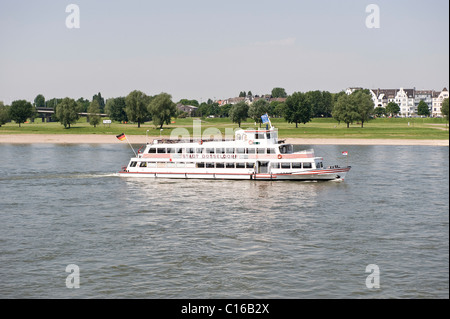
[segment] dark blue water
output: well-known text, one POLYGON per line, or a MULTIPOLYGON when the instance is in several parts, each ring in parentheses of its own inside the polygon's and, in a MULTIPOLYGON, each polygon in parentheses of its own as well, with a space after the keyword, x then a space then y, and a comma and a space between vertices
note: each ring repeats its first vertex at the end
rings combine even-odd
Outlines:
POLYGON ((350 164, 353 168, 344 183, 328 182, 318 183, 286 182, 129 179, 118 177, 115 173, 128 162, 131 152, 127 145, 3 145, 0 149, 0 298, 449 298, 449 147, 404 146, 315 146, 316 155, 325 158, 325 165, 350 164), (369 289, 366 285, 366 266, 376 264, 380 270, 380 288, 369 289), (66 267, 72 264, 79 266, 80 289, 66 288, 66 267), (340 156, 343 150, 349 151, 349 158, 340 156))

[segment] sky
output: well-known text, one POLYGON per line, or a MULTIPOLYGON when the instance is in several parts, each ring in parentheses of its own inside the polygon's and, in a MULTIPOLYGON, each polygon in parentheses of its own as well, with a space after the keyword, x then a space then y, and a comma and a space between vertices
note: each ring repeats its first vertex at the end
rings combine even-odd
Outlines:
POLYGON ((411 88, 440 90, 449 86, 449 1, 445 0, 258 0, 166 0, 162 1, 68 0, 42 0, 38 1, 12 0, 0 0, 0 100, 8 104, 17 99, 33 100, 40 93, 47 99, 69 97, 76 99, 83 97, 90 100, 99 92, 106 98, 125 96, 134 90, 140 90, 149 95, 154 95, 164 92, 171 94, 175 102, 186 97, 201 102, 238 96, 240 91, 250 91, 254 94, 269 94, 274 87, 285 87, 287 94, 317 90, 339 92, 349 87, 380 88, 411 88), (74 13, 65 9, 71 3, 79 7, 79 28, 68 28, 65 20, 74 13), (375 4, 379 10, 379 28, 368 28, 367 20, 373 24, 375 11, 365 11, 369 4, 375 4))

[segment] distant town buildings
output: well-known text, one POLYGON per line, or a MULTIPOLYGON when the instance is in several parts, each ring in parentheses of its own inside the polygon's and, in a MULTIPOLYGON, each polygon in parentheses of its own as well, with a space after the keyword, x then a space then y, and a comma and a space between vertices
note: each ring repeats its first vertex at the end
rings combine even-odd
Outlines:
MULTIPOLYGON (((418 110, 418 106, 421 101, 424 101, 428 106, 432 117, 442 117, 441 109, 443 100, 449 97, 449 93, 446 87, 442 91, 428 90, 417 90, 416 88, 410 89, 398 88, 400 89, 370 89, 375 107, 386 107, 391 102, 395 102, 400 108, 400 116, 407 117, 417 115, 418 110)), ((350 94, 357 90, 362 88, 353 87, 347 89, 345 93, 350 94)))
POLYGON ((271 94, 267 94, 262 96, 254 95, 256 96, 237 97, 221 100, 215 101, 220 105, 224 105, 229 104, 233 105, 242 102, 244 102, 250 105, 255 102, 261 99, 265 99, 269 103, 274 101, 281 102, 285 102, 287 98, 273 98, 271 94))

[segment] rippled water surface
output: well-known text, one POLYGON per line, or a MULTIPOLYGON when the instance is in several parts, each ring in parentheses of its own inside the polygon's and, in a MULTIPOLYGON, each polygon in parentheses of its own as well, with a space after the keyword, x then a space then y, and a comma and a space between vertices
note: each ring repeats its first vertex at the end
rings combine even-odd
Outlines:
POLYGON ((316 155, 325 157, 325 165, 350 164, 353 168, 344 183, 176 180, 120 178, 115 173, 130 159, 130 149, 122 145, 0 145, 0 298, 449 298, 449 147, 389 146, 315 146, 316 155), (366 267, 374 263, 380 268, 380 289, 366 288, 366 267), (80 270, 80 289, 66 288, 66 266, 76 264, 80 270), (351 154, 347 159, 340 155, 344 150, 351 154))

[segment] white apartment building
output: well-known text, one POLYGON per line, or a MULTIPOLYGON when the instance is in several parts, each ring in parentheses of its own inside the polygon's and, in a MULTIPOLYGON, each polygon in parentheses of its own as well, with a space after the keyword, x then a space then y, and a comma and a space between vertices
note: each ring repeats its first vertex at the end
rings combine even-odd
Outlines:
POLYGON ((441 111, 442 105, 444 99, 449 98, 449 93, 446 87, 440 93, 439 92, 435 92, 435 93, 432 100, 432 110, 431 115, 434 117, 441 117, 442 115, 441 111))
MULTIPOLYGON (((420 101, 424 101, 428 106, 432 117, 438 116, 442 116, 441 111, 442 103, 444 99, 449 97, 449 91, 445 88, 440 92, 432 90, 420 90, 399 88, 401 89, 371 89, 372 98, 375 107, 386 107, 390 102, 394 102, 400 106, 400 116, 405 117, 417 116, 418 106, 420 101)), ((349 95, 355 91, 363 88, 353 87, 346 89, 345 92, 349 95)))

